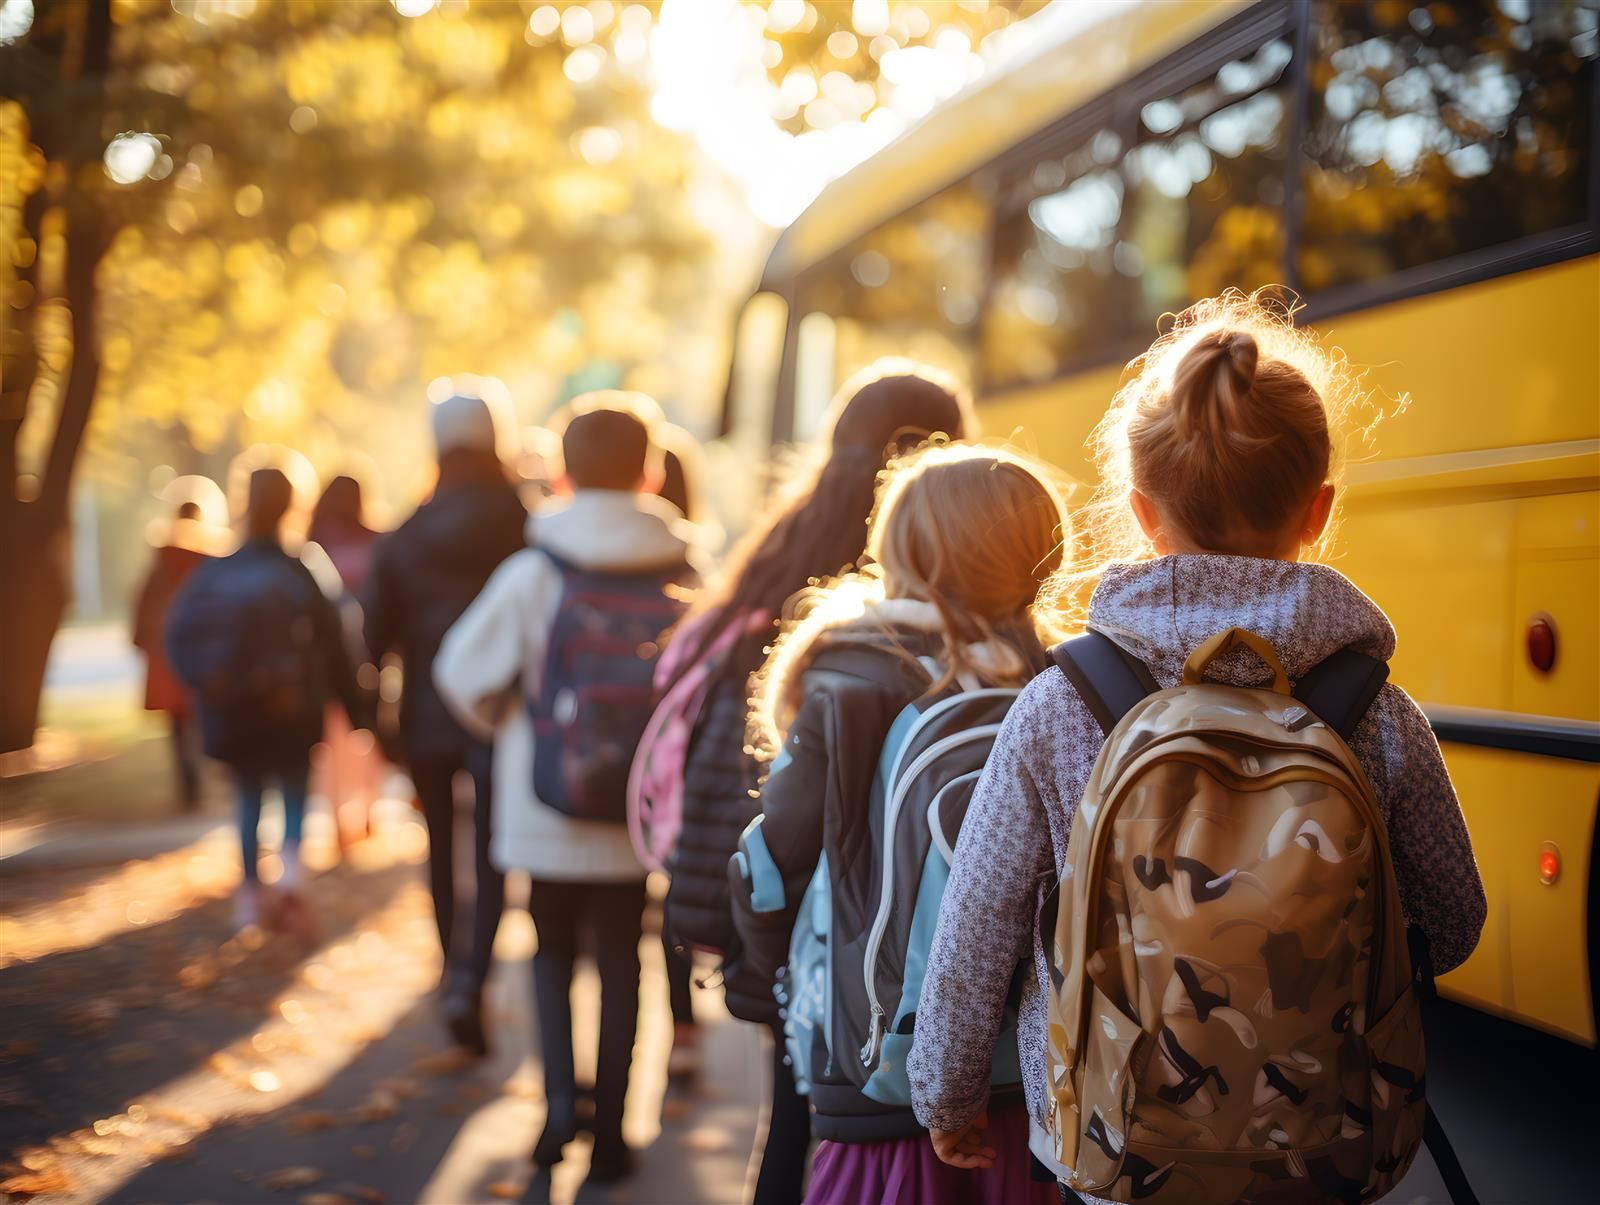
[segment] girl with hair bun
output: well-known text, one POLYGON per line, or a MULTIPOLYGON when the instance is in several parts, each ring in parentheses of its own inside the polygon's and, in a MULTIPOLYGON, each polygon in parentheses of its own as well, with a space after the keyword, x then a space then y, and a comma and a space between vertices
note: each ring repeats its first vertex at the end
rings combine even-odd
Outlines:
MULTIPOLYGON (((1136 362, 1095 435, 1101 486, 1079 517, 1081 562, 1062 577, 1056 600, 1057 615, 1101 634, 1147 668, 1158 689, 1177 685, 1190 654, 1214 635, 1236 626, 1264 637, 1293 681, 1344 648, 1387 663, 1395 649, 1395 631, 1380 608, 1333 568, 1315 561, 1326 548, 1334 516, 1337 434, 1360 395, 1344 363, 1255 297, 1232 292, 1194 305, 1136 362)), ((1073 819, 1105 734, 1066 674, 1052 667, 1027 686, 1005 720, 966 817, 932 945, 908 1068, 913 1105, 942 1159, 958 1166, 984 1166, 993 1157, 984 1135, 991 1058, 1019 950, 1032 949, 1034 974, 1024 977, 1017 1038, 1032 1121, 1032 1150, 1064 1179, 1044 1124, 1050 1099, 1047 1026, 1051 955, 1039 933, 1040 904, 1066 867, 1073 819)), ((1428 721, 1403 690, 1384 684, 1349 740, 1380 802, 1405 916, 1426 935, 1439 973, 1463 963, 1478 940, 1486 913, 1484 893, 1459 805, 1428 721)), ((1264 662, 1240 651, 1212 663, 1208 675, 1229 685, 1259 686, 1273 679, 1264 662)))

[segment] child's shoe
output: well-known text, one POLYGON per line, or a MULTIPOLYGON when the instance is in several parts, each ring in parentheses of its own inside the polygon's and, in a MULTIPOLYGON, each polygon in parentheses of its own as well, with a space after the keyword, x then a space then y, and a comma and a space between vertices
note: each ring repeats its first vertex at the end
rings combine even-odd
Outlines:
POLYGON ((457 1045, 477 1057, 484 1057, 489 1053, 482 1015, 482 1000, 481 993, 463 985, 453 977, 447 977, 439 1002, 440 1016, 457 1045))
POLYGON ((233 922, 235 930, 239 931, 262 926, 266 921, 269 901, 262 885, 256 880, 245 880, 237 887, 233 901, 233 922))
POLYGON ((298 843, 285 845, 282 851, 283 874, 279 886, 279 898, 273 919, 273 926, 306 945, 313 945, 318 935, 318 928, 313 914, 303 892, 303 871, 298 843))
POLYGON ((280 894, 272 917, 273 927, 306 946, 313 946, 316 942, 319 930, 313 913, 303 894, 298 889, 287 889, 280 894))

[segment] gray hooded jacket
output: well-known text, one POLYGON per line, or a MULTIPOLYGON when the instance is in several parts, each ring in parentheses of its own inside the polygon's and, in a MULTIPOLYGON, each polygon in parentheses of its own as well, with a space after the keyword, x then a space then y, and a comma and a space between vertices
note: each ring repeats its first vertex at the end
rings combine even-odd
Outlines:
MULTIPOLYGON (((990 1062, 1012 968, 1031 952, 1036 973, 1025 986, 1018 1026, 1021 1065, 1033 1124, 1035 1153, 1048 1158, 1042 1125, 1048 1093, 1046 1035, 1049 970, 1038 927, 1039 907, 1064 867, 1072 820, 1104 738, 1098 724, 1063 675, 1053 667, 1032 682, 1007 716, 964 822, 930 955, 908 1070, 916 1116, 927 1127, 957 1131, 978 1116, 987 1104, 990 1062)), ((1144 661, 1161 687, 1177 685, 1189 654, 1213 634, 1234 625, 1268 638, 1292 680, 1344 646, 1387 661, 1393 655, 1396 634, 1383 612, 1342 575, 1326 566, 1216 555, 1183 555, 1109 568, 1091 599, 1089 624, 1144 661)), ((1462 815, 1438 746, 1424 715, 1399 687, 1386 684, 1354 735, 1351 745, 1373 785, 1387 824, 1403 908, 1428 936, 1439 973, 1461 964, 1473 950, 1486 917, 1486 901, 1462 815)), ((1242 650, 1212 664, 1209 676, 1238 685, 1265 685, 1271 678, 1262 662, 1242 650)))

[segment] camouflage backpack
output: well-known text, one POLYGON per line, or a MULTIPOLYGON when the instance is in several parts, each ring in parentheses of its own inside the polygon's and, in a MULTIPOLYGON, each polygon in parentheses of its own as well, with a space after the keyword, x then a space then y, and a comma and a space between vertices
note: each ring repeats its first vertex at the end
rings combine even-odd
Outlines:
POLYGON ((1108 734, 1074 821, 1057 903, 1041 917, 1051 954, 1049 1126, 1058 1157, 1078 1190, 1124 1202, 1363 1202, 1385 1194, 1404 1175, 1424 1134, 1422 1022, 1386 831, 1372 788, 1346 740, 1388 675, 1384 664, 1345 649, 1307 674, 1295 691, 1268 642, 1236 627, 1212 637, 1189 658, 1180 686, 1159 691, 1143 665, 1094 632, 1057 648, 1054 658, 1108 734), (1276 676, 1272 688, 1244 689, 1203 680, 1208 663, 1242 646, 1261 658, 1276 676))

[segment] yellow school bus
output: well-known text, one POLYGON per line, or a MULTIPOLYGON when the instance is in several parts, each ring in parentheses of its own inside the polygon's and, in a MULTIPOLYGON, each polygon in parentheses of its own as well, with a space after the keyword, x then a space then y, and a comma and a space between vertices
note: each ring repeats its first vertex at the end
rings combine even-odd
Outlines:
POLYGON ((729 442, 752 452, 811 433, 837 383, 881 353, 907 354, 954 370, 973 385, 985 434, 1015 437, 1085 482, 1093 477, 1084 447, 1129 358, 1149 343, 1164 315, 1224 288, 1284 284, 1305 301, 1301 317, 1346 351, 1387 416, 1345 474, 1343 534, 1333 563, 1386 608, 1401 636, 1391 676, 1423 704, 1447 753, 1490 899, 1488 923, 1474 957, 1440 984, 1454 998, 1594 1047, 1600 940, 1596 813, 1600 798, 1600 158, 1596 145, 1600 40, 1594 7, 1557 0, 1084 3, 1047 7, 977 83, 826 190, 776 242, 759 288, 740 315, 724 425, 729 442))

